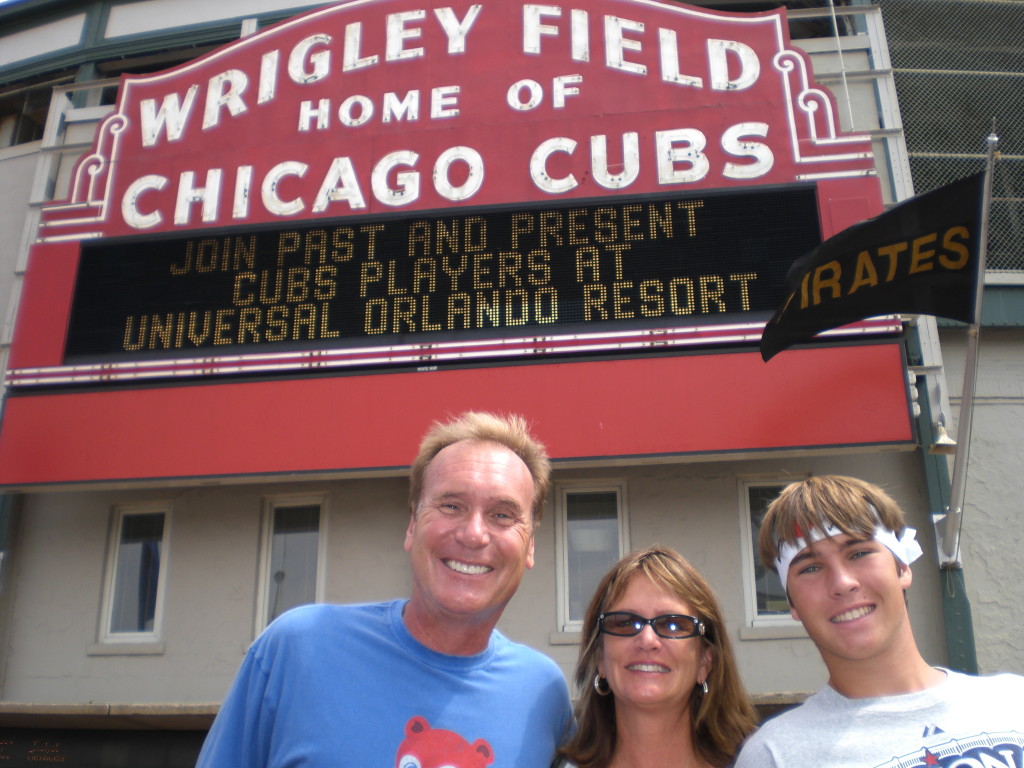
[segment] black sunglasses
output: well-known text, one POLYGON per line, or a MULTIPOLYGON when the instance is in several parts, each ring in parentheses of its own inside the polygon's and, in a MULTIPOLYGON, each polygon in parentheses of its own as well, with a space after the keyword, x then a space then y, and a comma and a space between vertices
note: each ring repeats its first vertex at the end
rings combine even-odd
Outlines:
POLYGON ((705 635, 705 624, 699 618, 686 615, 670 614, 660 615, 649 619, 630 612, 617 611, 602 614, 598 617, 599 631, 616 636, 634 636, 640 633, 646 625, 650 625, 658 636, 668 639, 683 639, 705 635))

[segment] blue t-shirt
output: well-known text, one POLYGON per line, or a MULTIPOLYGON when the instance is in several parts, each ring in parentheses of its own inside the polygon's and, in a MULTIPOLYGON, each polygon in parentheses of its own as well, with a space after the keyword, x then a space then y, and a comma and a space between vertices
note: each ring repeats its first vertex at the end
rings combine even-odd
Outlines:
POLYGON ((567 688, 561 672, 551 659, 494 631, 484 652, 470 656, 451 656, 432 651, 411 636, 401 620, 405 600, 363 605, 315 605, 300 607, 281 616, 253 644, 203 746, 197 768, 281 768, 285 766, 378 768, 547 768, 571 717, 567 688))

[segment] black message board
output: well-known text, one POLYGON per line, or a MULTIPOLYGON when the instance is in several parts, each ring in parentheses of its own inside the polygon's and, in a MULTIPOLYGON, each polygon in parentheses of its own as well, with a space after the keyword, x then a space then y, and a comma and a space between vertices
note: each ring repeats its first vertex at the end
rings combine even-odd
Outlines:
POLYGON ((810 185, 693 195, 605 200, 559 205, 356 218, 252 230, 190 233, 187 237, 97 241, 83 245, 65 349, 65 362, 150 357, 191 357, 304 348, 338 348, 390 344, 429 343, 455 339, 534 336, 615 328, 683 326, 727 321, 752 313, 771 314, 782 299, 784 276, 793 261, 821 241, 814 186, 810 185))

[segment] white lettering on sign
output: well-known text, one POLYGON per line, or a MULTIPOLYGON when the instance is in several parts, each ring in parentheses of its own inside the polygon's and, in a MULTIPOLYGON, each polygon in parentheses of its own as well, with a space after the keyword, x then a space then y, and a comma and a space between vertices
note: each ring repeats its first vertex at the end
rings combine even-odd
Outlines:
POLYGON ((697 182, 705 178, 711 165, 703 151, 706 146, 706 137, 700 130, 689 128, 657 132, 655 137, 659 184, 677 184, 697 182), (679 167, 681 163, 686 167, 679 167))
MULTIPOLYGON (((526 4, 523 8, 523 53, 537 55, 541 53, 541 36, 558 36, 558 28, 542 21, 543 17, 553 17, 557 18, 561 16, 561 8, 557 6, 526 4)), ((572 9, 570 13, 570 26, 571 58, 576 61, 590 62, 590 51, 588 21, 590 16, 586 10, 572 9)))
POLYGON ((712 90, 744 90, 754 85, 760 75, 760 63, 756 53, 752 48, 740 42, 715 39, 709 39, 707 43, 707 48, 712 90), (728 60, 731 53, 740 63, 740 72, 734 77, 730 77, 728 60))
MULTIPOLYGON (((384 52, 363 52, 363 22, 347 23, 342 39, 340 55, 342 73, 363 69, 385 62, 402 62, 427 56, 427 48, 414 44, 422 38, 427 12, 423 9, 390 14, 385 19, 384 52)), ((184 95, 168 92, 161 101, 151 98, 140 101, 139 112, 143 147, 157 146, 162 136, 167 141, 178 141, 185 135, 201 85, 191 83, 184 95)), ((286 54, 286 75, 296 85, 306 85, 323 81, 331 76, 337 51, 334 35, 319 33, 303 38, 286 54)), ((202 124, 203 131, 217 128, 225 110, 233 117, 243 114, 250 108, 245 99, 250 77, 240 70, 230 69, 208 78, 202 124)), ((452 56, 466 54, 467 39, 483 5, 473 4, 461 19, 451 7, 434 9, 434 16, 446 39, 445 54, 452 56)), ((281 51, 275 50, 262 54, 256 98, 256 104, 270 104, 277 94, 281 51)), ((457 104, 459 86, 453 85, 432 91, 431 115, 435 120, 459 115, 457 104)), ((373 113, 366 108, 369 96, 358 96, 355 101, 339 107, 339 119, 344 125, 357 126, 369 121, 373 113)), ((300 130, 307 130, 314 119, 318 129, 323 129, 329 121, 321 110, 328 109, 321 98, 314 107, 312 101, 304 102, 299 116, 300 130)))
POLYGON ((277 71, 279 64, 280 53, 277 49, 266 53, 261 58, 260 73, 258 95, 258 103, 261 104, 272 101, 276 95, 277 71))
POLYGON ((387 19, 386 56, 386 61, 397 61, 420 57, 424 55, 423 47, 405 48, 405 41, 417 39, 422 36, 422 28, 407 28, 407 23, 423 19, 426 15, 425 9, 408 12, 389 14, 387 19))
POLYGON ((761 177, 770 171, 774 163, 774 156, 770 148, 765 144, 749 140, 743 141, 744 137, 757 136, 766 139, 769 128, 768 124, 763 122, 747 122, 731 126, 722 135, 722 147, 727 153, 736 157, 751 157, 755 162, 744 164, 726 162, 722 174, 728 178, 745 180, 761 177))
POLYGON ((376 198, 386 205, 399 206, 411 203, 419 197, 419 173, 414 171, 399 171, 394 174, 394 186, 389 185, 389 177, 391 171, 400 167, 414 168, 419 159, 419 155, 412 151, 406 150, 387 154, 376 165, 371 176, 371 186, 376 198))
POLYGON ((443 86, 432 90, 431 95, 431 119, 441 119, 455 117, 459 114, 459 110, 457 106, 457 102, 460 91, 460 86, 443 86))
POLYGON ((132 227, 136 229, 148 229, 158 226, 163 220, 162 214, 157 210, 151 211, 147 213, 140 210, 140 199, 146 191, 154 190, 159 191, 165 188, 168 182, 168 178, 155 174, 151 174, 142 177, 131 183, 126 190, 122 200, 122 215, 125 221, 132 227))
MULTIPOLYGON (((705 179, 710 171, 710 162, 705 152, 707 138, 703 132, 693 127, 654 132, 650 161, 656 165, 658 185, 694 184, 705 179)), ((722 176, 735 179, 752 179, 766 175, 774 165, 774 155, 766 144, 756 141, 752 137, 767 138, 768 124, 751 122, 731 126, 722 133, 721 146, 726 153, 737 158, 750 158, 752 162, 742 163, 726 162, 722 170, 722 176)), ((594 180, 603 187, 615 190, 627 188, 639 177, 643 155, 637 132, 629 132, 622 135, 621 163, 615 165, 616 171, 612 171, 613 164, 609 160, 609 139, 604 134, 590 137, 590 172, 594 180)), ((539 190, 551 194, 565 194, 580 185, 572 172, 561 178, 552 177, 548 171, 548 160, 558 152, 573 156, 579 143, 570 137, 556 137, 544 141, 534 150, 529 167, 530 177, 539 190)))
MULTIPOLYGON (((512 108, 518 111, 529 111, 541 105, 544 95, 544 90, 541 84, 531 79, 523 79, 512 84, 506 94, 506 102, 512 108)), ((578 74, 554 77, 552 81, 552 106, 556 109, 564 109, 566 105, 566 97, 579 95, 581 90, 575 85, 583 82, 582 76, 578 74)))
POLYGON ((247 109, 241 97, 247 86, 248 79, 245 73, 236 69, 232 69, 211 78, 207 92, 206 107, 204 112, 203 131, 215 126, 219 123, 221 111, 225 106, 233 117, 243 113, 247 109))
POLYGON ((561 178, 555 178, 549 175, 547 168, 547 159, 552 155, 559 152, 571 155, 575 152, 577 144, 575 140, 564 137, 556 137, 542 142, 533 153, 530 163, 530 176, 534 183, 540 190, 553 194, 560 194, 570 191, 578 186, 578 181, 571 173, 561 178))
POLYGON ((346 26, 343 54, 343 72, 348 72, 376 65, 380 57, 376 54, 365 57, 361 56, 362 22, 354 22, 346 26))
POLYGON ((419 119, 419 108, 420 102, 418 89, 406 93, 405 97, 399 99, 396 93, 389 92, 384 94, 382 109, 382 122, 387 123, 394 121, 415 121, 419 119))
POLYGON ((181 174, 174 217, 174 225, 189 225, 189 214, 192 203, 202 203, 202 221, 207 222, 215 221, 217 217, 222 169, 210 169, 207 174, 205 187, 194 187, 194 172, 186 171, 181 174))
POLYGON ((298 43, 289 54, 287 70, 290 79, 297 84, 307 84, 321 80, 329 75, 330 59, 330 54, 328 50, 313 50, 314 46, 324 47, 328 46, 332 39, 330 35, 324 34, 318 34, 306 38, 298 43))
MULTIPOLYGON (((403 121, 416 122, 420 117, 420 90, 407 91, 403 96, 393 92, 386 92, 381 99, 380 121, 385 123, 403 121)), ((361 94, 353 94, 341 102, 336 111, 337 119, 342 126, 351 128, 365 125, 377 115, 378 109, 371 97, 361 94)), ((315 103, 310 100, 300 102, 297 128, 299 132, 322 131, 331 127, 332 107, 330 98, 321 98, 315 103)), ((457 117, 459 113, 458 100, 461 90, 461 86, 452 85, 431 88, 429 118, 436 120, 457 117)))
POLYGON ((141 130, 143 147, 152 146, 157 143, 161 131, 166 130, 167 140, 172 142, 180 140, 200 86, 193 84, 186 92, 183 102, 179 101, 179 95, 175 93, 166 94, 158 110, 155 99, 145 99, 140 104, 141 130))
POLYGON ((607 136, 601 135, 591 137, 591 145, 592 171, 595 181, 604 188, 615 190, 627 187, 635 181, 640 172, 639 155, 639 137, 637 132, 629 132, 622 135, 622 151, 623 163, 619 164, 622 172, 614 173, 610 170, 608 156, 608 143, 607 136))
POLYGON ((640 52, 642 48, 641 40, 625 37, 629 33, 643 34, 645 24, 614 16, 605 16, 605 35, 606 65, 611 68, 642 75, 647 75, 646 65, 626 60, 626 51, 640 52))
POLYGON ((454 202, 458 202, 471 198, 480 190, 484 179, 484 164, 483 157, 474 149, 464 146, 458 146, 447 149, 440 154, 434 166, 433 179, 435 190, 444 198, 454 202), (460 185, 452 184, 450 177, 450 168, 457 162, 463 163, 467 168, 467 180, 460 185))
POLYGON ((680 72, 677 34, 675 30, 667 29, 659 29, 659 41, 661 76, 663 81, 679 85, 699 88, 703 88, 703 80, 700 76, 684 75, 680 72))
POLYGON ((232 217, 237 220, 246 218, 249 213, 249 205, 253 166, 240 166, 236 174, 235 187, 235 192, 233 200, 232 217))
POLYGON ((354 168, 349 157, 336 157, 333 161, 316 197, 312 210, 318 214, 328 209, 329 203, 343 201, 348 202, 350 210, 357 210, 366 208, 366 202, 360 189, 354 168))
POLYGON ((278 164, 267 174, 262 183, 261 191, 263 204, 268 211, 279 216, 290 216, 301 212, 306 207, 301 197, 297 197, 289 201, 282 200, 279 193, 279 186, 286 177, 291 176, 302 178, 306 173, 309 167, 304 163, 293 161, 287 161, 278 164))
MULTIPOLYGON (((707 77, 680 71, 677 30, 659 27, 653 34, 643 22, 607 14, 602 21, 606 67, 643 76, 649 75, 649 63, 657 63, 662 81, 687 87, 704 88, 707 81, 711 90, 722 91, 745 90, 755 84, 760 76, 761 66, 756 50, 739 41, 708 39, 706 47, 707 77), (648 52, 649 46, 658 48, 658 57, 652 60, 648 52), (656 35, 656 42, 648 46, 652 34, 656 35)), ((548 21, 562 19, 562 10, 559 6, 528 4, 523 6, 523 27, 522 50, 525 54, 540 55, 545 38, 556 39, 563 33, 559 26, 548 21)), ((590 21, 586 11, 571 9, 569 22, 570 52, 573 60, 589 61, 590 21)))
POLYGON ((558 27, 541 22, 543 17, 561 17, 561 8, 557 6, 526 4, 523 8, 523 52, 528 54, 539 55, 541 51, 541 35, 558 36, 558 27))
MULTIPOLYGON (((480 152, 468 146, 455 146, 442 151, 435 160, 430 178, 434 191, 444 199, 454 202, 469 200, 481 190, 485 176, 485 162, 480 152)), ((417 168, 421 156, 413 150, 399 150, 385 154, 374 166, 369 179, 371 192, 378 202, 391 207, 410 205, 421 197, 422 174, 417 168)), ((278 217, 292 217, 307 211, 307 203, 300 191, 310 188, 303 181, 311 168, 301 161, 290 160, 278 163, 268 170, 260 183, 260 199, 265 210, 278 217)), ((206 171, 205 184, 197 187, 195 170, 187 170, 180 173, 173 206, 173 223, 179 226, 189 226, 194 205, 199 205, 202 222, 218 221, 224 168, 213 168, 206 171)), ((348 157, 335 157, 325 172, 309 211, 321 214, 337 203, 347 203, 348 212, 367 208, 366 199, 352 160, 348 157)), ((162 192, 171 181, 163 175, 150 174, 137 179, 128 186, 121 200, 121 209, 125 222, 135 229, 153 229, 165 220, 159 206, 145 205, 142 200, 144 194, 162 192)), ((237 221, 249 215, 254 169, 250 164, 235 169, 231 217, 237 221)))
POLYGON ((504 34, 508 22, 478 4, 352 16, 315 13, 309 18, 335 19, 334 26, 319 28, 300 22, 287 37, 268 34, 264 48, 248 51, 247 58, 217 55, 201 66, 191 65, 139 98, 123 114, 138 110, 137 130, 143 148, 197 140, 195 168, 161 164, 161 155, 138 155, 155 162, 134 164, 118 192, 124 222, 134 230, 236 223, 255 218, 348 214, 368 210, 376 203, 389 208, 460 203, 478 196, 491 173, 485 205, 502 196, 503 174, 516 174, 513 190, 528 177, 535 189, 548 196, 633 191, 639 194, 678 187, 753 181, 778 174, 775 154, 787 146, 784 110, 765 93, 778 73, 767 64, 778 52, 762 33, 731 41, 726 23, 715 23, 713 38, 699 26, 676 25, 671 15, 648 16, 637 9, 646 2, 618 4, 612 14, 554 4, 526 3, 510 12, 521 19, 521 30, 509 30, 507 78, 468 76, 438 57, 493 54, 484 48, 487 35, 504 34), (234 147, 223 158, 204 146, 222 146, 220 135, 203 144, 203 133, 228 130, 234 118, 271 116, 261 106, 281 107, 287 101, 284 121, 277 111, 264 125, 294 134, 267 139, 260 152, 247 156, 234 147), (339 134, 305 146, 277 141, 329 132, 339 134), (579 120, 607 114, 617 119, 593 128, 579 120), (443 72, 451 80, 432 87, 420 78, 443 72), (465 145, 467 135, 485 135, 479 150, 465 145), (428 121, 453 121, 428 131, 414 124, 428 121), (511 133, 517 119, 538 133, 511 133), (372 133, 373 142, 353 141, 351 132, 372 133), (729 97, 758 87, 757 96, 729 97), (472 37, 482 17, 489 28, 472 37), (571 115, 578 106, 588 111, 582 118, 571 115), (636 125, 620 121, 635 112, 636 125), (472 116, 473 125, 462 125, 462 115, 472 116), (334 140, 344 150, 325 149, 334 140))
POLYGON ((436 9, 435 13, 449 41, 447 51, 449 55, 466 53, 466 38, 482 8, 478 3, 470 7, 465 18, 460 21, 452 9, 447 7, 436 9))

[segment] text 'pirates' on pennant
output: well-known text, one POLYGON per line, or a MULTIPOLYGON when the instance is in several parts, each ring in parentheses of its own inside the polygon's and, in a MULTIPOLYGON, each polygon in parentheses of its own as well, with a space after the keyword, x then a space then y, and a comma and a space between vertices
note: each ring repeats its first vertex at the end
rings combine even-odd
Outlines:
POLYGON ((984 176, 982 172, 909 200, 876 217, 843 230, 794 262, 787 275, 786 299, 766 325, 759 348, 765 361, 792 345, 808 341, 819 332, 870 317, 892 314, 928 314, 971 323, 973 316, 980 247, 981 204, 984 176))

